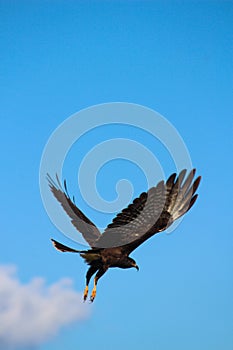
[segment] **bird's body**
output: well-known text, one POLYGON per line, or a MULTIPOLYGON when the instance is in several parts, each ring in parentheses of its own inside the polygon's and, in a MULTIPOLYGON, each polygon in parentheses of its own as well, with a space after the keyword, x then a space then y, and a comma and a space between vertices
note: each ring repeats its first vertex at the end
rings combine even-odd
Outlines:
POLYGON ((95 297, 96 293, 96 285, 99 278, 110 268, 120 268, 125 269, 129 268, 134 267, 138 270, 140 270, 136 263, 133 259, 129 257, 122 247, 118 247, 97 249, 93 249, 85 251, 81 251, 72 249, 60 243, 53 239, 52 240, 53 244, 55 248, 63 252, 70 252, 79 253, 80 255, 90 267, 89 268, 86 275, 86 287, 84 293, 84 301, 87 298, 89 281, 93 274, 97 272, 96 276, 94 280, 94 288, 91 297, 91 301, 93 301, 95 297))
POLYGON ((91 249, 85 250, 76 250, 66 246, 52 239, 55 248, 63 252, 68 252, 79 253, 89 266, 86 276, 86 286, 84 292, 84 300, 86 300, 88 293, 88 287, 91 277, 96 273, 94 280, 94 287, 92 291, 90 300, 93 301, 96 295, 96 286, 99 279, 109 268, 117 267, 122 269, 133 268, 139 269, 135 261, 128 255, 145 241, 157 233, 163 231, 173 223, 177 219, 186 213, 192 206, 197 198, 196 191, 199 185, 201 177, 199 176, 194 182, 195 170, 194 168, 185 179, 186 170, 182 170, 178 175, 172 174, 165 183, 161 181, 156 186, 151 188, 147 193, 144 192, 137 198, 131 204, 115 217, 102 234, 94 224, 86 217, 69 197, 67 189, 66 182, 64 182, 64 191, 57 176, 57 184, 48 175, 49 185, 52 192, 63 208, 70 217, 72 223, 90 245, 91 249))

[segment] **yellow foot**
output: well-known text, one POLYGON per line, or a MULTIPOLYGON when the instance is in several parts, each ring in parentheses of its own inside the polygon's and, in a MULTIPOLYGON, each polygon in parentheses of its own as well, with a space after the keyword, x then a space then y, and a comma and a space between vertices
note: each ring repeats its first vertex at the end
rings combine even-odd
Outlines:
POLYGON ((90 301, 93 302, 96 296, 96 287, 94 287, 91 294, 90 301))
POLYGON ((86 286, 84 291, 83 300, 85 301, 87 299, 88 293, 88 286, 86 286))

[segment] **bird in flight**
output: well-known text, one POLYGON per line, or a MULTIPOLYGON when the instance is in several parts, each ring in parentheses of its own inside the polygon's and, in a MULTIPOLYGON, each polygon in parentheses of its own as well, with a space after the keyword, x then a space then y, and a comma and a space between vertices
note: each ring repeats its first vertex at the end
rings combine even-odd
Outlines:
POLYGON ((86 284, 83 297, 84 301, 88 298, 88 288, 91 277, 95 274, 94 281, 94 286, 91 293, 90 301, 93 302, 96 295, 96 288, 98 280, 106 273, 109 268, 116 267, 125 269, 130 268, 140 269, 133 258, 129 256, 137 247, 157 233, 165 230, 176 220, 185 214, 194 204, 198 196, 196 192, 200 182, 201 178, 200 176, 195 179, 195 169, 191 170, 187 176, 187 169, 183 169, 178 175, 174 173, 168 178, 166 182, 160 181, 156 186, 149 189, 148 192, 144 192, 127 207, 120 212, 107 227, 102 234, 92 221, 86 217, 82 211, 76 205, 74 199, 71 199, 68 193, 66 181, 64 181, 64 190, 59 180, 58 176, 56 176, 56 183, 48 174, 48 180, 50 188, 53 194, 70 218, 73 225, 78 230, 91 248, 87 250, 77 250, 64 245, 52 239, 52 242, 55 248, 62 252, 67 252, 78 253, 85 261, 89 266, 86 276, 86 284))

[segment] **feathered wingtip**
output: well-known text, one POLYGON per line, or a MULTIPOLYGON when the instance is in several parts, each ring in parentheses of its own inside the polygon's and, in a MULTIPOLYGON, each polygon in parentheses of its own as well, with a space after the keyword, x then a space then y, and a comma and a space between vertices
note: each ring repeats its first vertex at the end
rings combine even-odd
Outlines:
MULTIPOLYGON (((194 167, 189 173, 185 180, 183 174, 182 175, 182 179, 180 182, 180 174, 177 179, 178 180, 179 178, 179 184, 177 188, 174 204, 171 208, 171 212, 173 217, 173 221, 177 219, 183 215, 188 211, 189 211, 196 201, 199 195, 195 193, 197 190, 199 186, 201 180, 201 176, 197 177, 193 183, 193 181, 196 173, 196 169, 194 167)), ((174 188, 176 184, 177 183, 175 183, 174 188)))
POLYGON ((56 173, 55 177, 57 182, 56 183, 52 177, 51 177, 49 173, 47 173, 46 176, 46 178, 48 182, 50 189, 53 191, 54 188, 63 192, 69 200, 70 199, 75 205, 75 198, 73 195, 72 200, 69 195, 68 190, 66 179, 65 179, 63 183, 64 185, 64 190, 63 187, 57 173, 56 173))
MULTIPOLYGON (((56 181, 51 177, 49 173, 46 174, 46 178, 48 182, 48 183, 51 188, 54 187, 57 189, 59 189, 63 191, 63 188, 57 173, 55 174, 56 180, 56 181)), ((66 180, 64 180, 64 187, 67 194, 67 189, 66 180)))

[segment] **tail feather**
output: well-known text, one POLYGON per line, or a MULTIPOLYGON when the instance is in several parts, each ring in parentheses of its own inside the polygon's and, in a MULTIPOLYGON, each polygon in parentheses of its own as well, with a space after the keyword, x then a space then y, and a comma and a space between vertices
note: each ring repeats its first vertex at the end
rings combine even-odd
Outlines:
POLYGON ((79 253, 83 251, 73 249, 69 247, 64 245, 53 239, 51 239, 52 243, 55 248, 56 249, 63 252, 66 252, 79 253))

